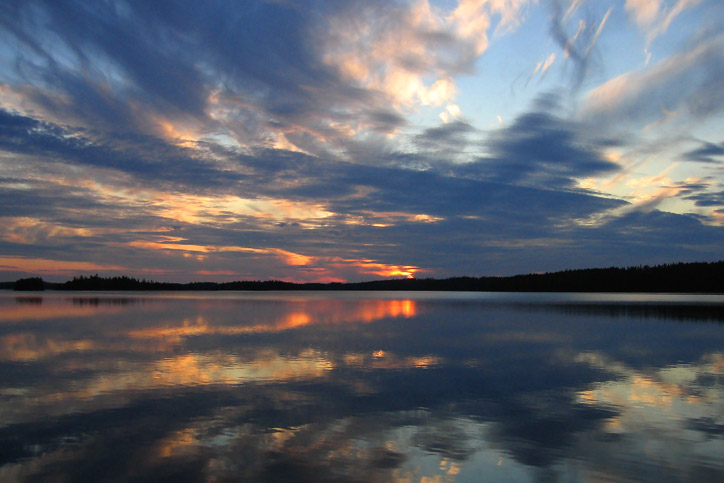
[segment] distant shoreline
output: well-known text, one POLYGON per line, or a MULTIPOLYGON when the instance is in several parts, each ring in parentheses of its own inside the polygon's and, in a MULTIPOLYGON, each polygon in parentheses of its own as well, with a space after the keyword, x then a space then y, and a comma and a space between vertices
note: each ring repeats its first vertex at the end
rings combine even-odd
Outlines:
POLYGON ((237 290, 250 291, 291 290, 306 291, 312 290, 331 291, 347 290, 356 291, 469 291, 514 292, 639 292, 724 293, 724 260, 716 262, 697 262, 621 268, 616 267, 569 270, 539 274, 528 274, 503 277, 455 277, 443 279, 395 279, 364 282, 298 283, 271 280, 265 281, 205 282, 174 283, 140 280, 124 276, 116 277, 80 276, 63 283, 46 282, 39 277, 21 279, 14 282, 1 282, 0 288, 21 291, 45 290, 114 291, 223 291, 237 290))

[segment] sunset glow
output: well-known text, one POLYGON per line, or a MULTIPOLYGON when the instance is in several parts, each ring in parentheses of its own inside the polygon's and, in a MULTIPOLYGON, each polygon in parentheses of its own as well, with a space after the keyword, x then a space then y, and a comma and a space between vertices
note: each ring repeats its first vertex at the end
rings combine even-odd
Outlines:
POLYGON ((724 5, 718 0, 493 0, 411 0, 304 4, 259 0, 238 4, 159 1, 154 8, 122 0, 99 4, 88 1, 57 4, 10 0, 0 38, 0 282, 36 275, 58 282, 77 275, 129 276, 166 281, 284 280, 298 282, 360 281, 393 278, 505 275, 582 268, 717 260, 724 257, 724 107, 720 87, 724 81, 724 5))

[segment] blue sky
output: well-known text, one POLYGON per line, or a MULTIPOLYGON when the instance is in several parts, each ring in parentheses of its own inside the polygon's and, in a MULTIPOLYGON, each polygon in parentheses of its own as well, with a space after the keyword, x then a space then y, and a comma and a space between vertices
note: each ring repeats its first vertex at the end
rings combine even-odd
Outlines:
POLYGON ((172 281, 258 279, 305 281, 350 281, 411 276, 498 275, 588 267, 721 260, 724 237, 724 95, 724 4, 716 0, 640 0, 338 1, 196 2, 172 1, 45 2, 24 0, 0 5, 0 273, 0 280, 36 274, 55 281, 86 273, 125 274, 172 281))

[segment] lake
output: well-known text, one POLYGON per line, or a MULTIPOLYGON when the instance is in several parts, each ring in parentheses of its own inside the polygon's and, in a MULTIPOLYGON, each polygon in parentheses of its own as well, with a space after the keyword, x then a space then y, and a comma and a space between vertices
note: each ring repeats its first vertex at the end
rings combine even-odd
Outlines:
POLYGON ((56 292, 25 293, 0 291, 0 481, 358 481, 362 482, 573 481, 724 481, 724 296, 656 294, 547 294, 384 292, 168 292, 138 293, 56 292))

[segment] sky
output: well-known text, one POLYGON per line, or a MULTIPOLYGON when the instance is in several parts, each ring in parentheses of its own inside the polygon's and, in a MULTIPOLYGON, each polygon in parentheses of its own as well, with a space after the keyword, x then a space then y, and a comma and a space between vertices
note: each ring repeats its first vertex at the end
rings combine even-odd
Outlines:
POLYGON ((356 281, 408 277, 491 276, 595 267, 724 260, 724 3, 719 0, 618 0, 206 1, 3 1, 0 12, 0 281, 35 275, 54 282, 94 273, 181 282, 212 280, 356 281))

